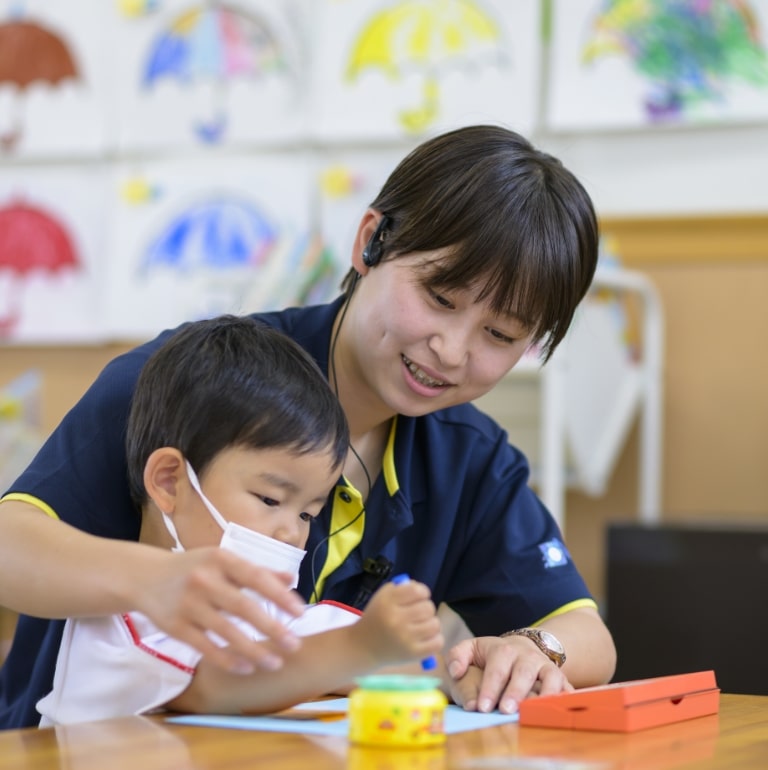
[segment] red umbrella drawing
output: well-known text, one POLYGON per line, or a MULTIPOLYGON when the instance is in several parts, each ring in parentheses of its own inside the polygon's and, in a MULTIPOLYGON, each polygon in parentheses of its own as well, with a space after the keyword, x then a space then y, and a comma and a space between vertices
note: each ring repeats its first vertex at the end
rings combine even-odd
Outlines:
MULTIPOLYGON (((55 32, 39 23, 28 20, 14 20, 0 23, 0 85, 11 84, 21 93, 35 83, 42 83, 54 86, 68 79, 79 79, 79 73, 73 57, 67 45, 55 32)), ((14 149, 22 133, 22 121, 19 113, 21 108, 17 105, 12 129, 0 138, 0 147, 8 152, 14 149)))
POLYGON ((55 274, 66 269, 79 269, 81 265, 71 236, 64 225, 52 214, 40 208, 17 201, 0 209, 0 274, 9 271, 12 275, 12 284, 9 292, 8 313, 0 319, 0 336, 9 336, 21 317, 21 287, 29 275, 38 271, 49 274, 55 274), (13 283, 19 284, 17 289, 13 283))

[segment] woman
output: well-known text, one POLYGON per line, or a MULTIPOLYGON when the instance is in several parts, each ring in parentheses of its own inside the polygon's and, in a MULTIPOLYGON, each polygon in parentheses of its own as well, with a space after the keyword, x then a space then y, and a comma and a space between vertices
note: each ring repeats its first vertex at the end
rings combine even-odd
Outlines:
MULTIPOLYGON (((528 463, 494 422, 467 403, 486 393, 535 345, 545 362, 562 339, 592 279, 597 260, 598 230, 591 199, 576 178, 558 162, 512 131, 491 125, 455 130, 421 144, 397 166, 359 223, 343 295, 328 305, 262 314, 258 317, 292 337, 313 356, 334 387, 350 424, 351 443, 343 474, 309 538, 298 590, 306 600, 331 599, 362 607, 374 588, 391 574, 407 573, 430 588, 433 600, 457 612, 474 636, 446 651, 439 664, 446 691, 467 709, 513 711, 530 692, 547 693, 609 681, 615 666, 615 647, 549 513, 528 486, 528 463)), ((198 649, 214 663, 240 671, 287 656, 297 641, 244 597, 239 588, 251 588, 290 611, 281 580, 214 548, 179 554, 154 553, 135 543, 140 522, 125 480, 124 431, 133 387, 144 362, 169 332, 111 362, 0 503, 0 603, 39 619, 22 616, 9 660, 0 674, 0 726, 23 725, 31 699, 49 691, 61 625, 45 619, 140 610, 168 633, 198 649), (275 641, 267 645, 250 642, 223 614, 239 616, 275 641), (230 644, 223 649, 212 644, 205 631, 213 631, 230 644)))

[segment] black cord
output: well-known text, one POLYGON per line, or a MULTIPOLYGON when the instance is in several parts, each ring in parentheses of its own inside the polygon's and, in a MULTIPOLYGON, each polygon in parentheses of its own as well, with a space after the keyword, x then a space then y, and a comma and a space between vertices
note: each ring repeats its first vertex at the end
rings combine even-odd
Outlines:
MULTIPOLYGON (((366 511, 366 506, 364 501, 359 512, 349 521, 320 540, 313 549, 310 561, 312 588, 309 601, 318 599, 316 592, 317 588, 316 563, 316 558, 319 548, 333 537, 355 523, 366 511)), ((337 327, 330 345, 330 368, 333 379, 333 387, 335 395, 339 398, 335 360, 335 351, 341 328, 345 317, 355 288, 360 277, 360 273, 356 273, 355 277, 342 310, 337 327)), ((372 482, 370 474, 364 462, 350 441, 349 448, 359 463, 365 475, 367 486, 366 500, 370 497, 372 490, 372 482)))

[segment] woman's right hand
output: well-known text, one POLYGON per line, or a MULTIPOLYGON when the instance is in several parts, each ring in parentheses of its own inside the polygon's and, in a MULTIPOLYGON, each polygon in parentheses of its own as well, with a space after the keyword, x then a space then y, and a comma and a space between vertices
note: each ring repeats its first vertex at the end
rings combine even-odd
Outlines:
POLYGON ((145 614, 160 628, 175 638, 194 647, 214 665, 238 673, 251 673, 257 668, 276 670, 282 666, 282 653, 297 650, 300 640, 282 624, 270 616, 241 589, 250 589, 288 613, 297 616, 303 611, 304 603, 298 594, 290 589, 292 575, 257 566, 224 549, 206 546, 179 553, 156 550, 161 563, 155 565, 153 586, 136 596, 136 608, 145 614), (253 641, 231 622, 229 615, 241 618, 267 637, 267 641, 253 641), (224 646, 217 645, 208 632, 212 632, 225 642, 224 646))
POLYGON ((246 672, 255 668, 274 668, 282 663, 282 653, 296 649, 299 640, 240 589, 249 588, 292 615, 301 614, 305 603, 290 588, 290 576, 255 566, 220 547, 196 548, 179 554, 141 543, 93 536, 56 519, 26 501, 6 500, 0 503, 0 604, 14 611, 43 618, 98 616, 135 611, 143 612, 162 630, 197 649, 219 668, 246 672), (241 617, 269 639, 257 642, 250 640, 226 615, 241 617), (215 632, 228 646, 220 648, 206 632, 215 632))
POLYGON ((377 665, 393 665, 421 659, 441 652, 444 644, 440 621, 438 617, 427 586, 416 581, 410 580, 399 584, 386 583, 373 595, 360 621, 350 628, 364 637, 360 640, 373 654, 377 665))

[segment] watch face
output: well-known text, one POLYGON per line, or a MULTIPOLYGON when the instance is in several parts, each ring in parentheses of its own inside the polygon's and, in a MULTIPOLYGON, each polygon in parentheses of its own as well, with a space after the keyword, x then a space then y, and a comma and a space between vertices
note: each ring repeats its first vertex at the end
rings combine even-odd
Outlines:
POLYGON ((561 655, 564 651, 563 647, 557 638, 550 633, 544 630, 539 631, 541 640, 545 643, 548 648, 561 655))

